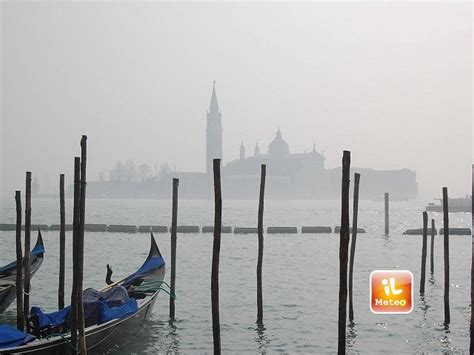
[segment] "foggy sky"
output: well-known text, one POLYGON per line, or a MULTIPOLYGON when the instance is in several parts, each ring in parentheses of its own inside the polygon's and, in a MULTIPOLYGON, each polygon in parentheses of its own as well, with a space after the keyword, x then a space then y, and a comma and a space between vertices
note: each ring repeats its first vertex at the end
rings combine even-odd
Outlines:
POLYGON ((339 167, 343 149, 352 150, 352 166, 380 169, 415 169, 422 197, 440 196, 442 186, 449 186, 451 196, 464 195, 471 190, 472 78, 472 20, 470 3, 212 3, 13 2, 3 1, 1 7, 2 93, 1 128, 1 191, 13 199, 14 189, 23 189, 25 170, 31 170, 38 178, 43 190, 57 190, 59 172, 65 172, 70 183, 74 156, 79 155, 80 134, 88 134, 88 178, 94 181, 102 169, 106 175, 116 161, 131 159, 152 164, 168 162, 182 171, 204 171, 206 111, 215 79, 224 130, 224 163, 237 158, 241 140, 250 154, 257 140, 263 154, 279 127, 292 153, 312 149, 313 141, 319 151, 325 150, 327 168, 339 167))

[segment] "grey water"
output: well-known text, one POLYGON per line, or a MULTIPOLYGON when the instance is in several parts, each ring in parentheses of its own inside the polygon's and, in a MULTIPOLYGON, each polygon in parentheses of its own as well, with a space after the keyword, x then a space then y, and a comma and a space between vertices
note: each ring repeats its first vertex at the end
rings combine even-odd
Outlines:
MULTIPOLYGON (((383 201, 360 201, 359 226, 366 229, 367 233, 358 235, 355 263, 354 286, 355 322, 347 328, 348 351, 354 353, 467 352, 469 340, 471 236, 451 236, 450 241, 451 271, 451 323, 448 328, 443 325, 443 253, 442 236, 435 237, 435 270, 428 278, 425 296, 421 298, 417 291, 420 277, 421 236, 403 236, 404 229, 422 227, 423 201, 391 202, 390 237, 383 236, 383 201), (369 274, 375 269, 407 269, 414 274, 415 303, 412 313, 405 315, 372 314, 369 308, 369 274)), ((265 235, 263 279, 264 287, 264 327, 256 326, 256 275, 257 235, 222 234, 220 270, 220 298, 222 347, 224 352, 248 352, 253 353, 276 352, 337 352, 338 266, 339 235, 333 234, 265 235)), ((212 337, 210 299, 210 282, 212 234, 178 234, 176 323, 168 323, 168 295, 161 293, 151 316, 140 335, 124 346, 111 348, 109 352, 115 354, 169 352, 212 352, 212 337)), ((85 287, 99 288, 104 285, 106 263, 112 264, 116 280, 140 267, 148 252, 149 240, 148 234, 86 233, 85 248, 85 287)), ((171 220, 171 202, 158 200, 121 200, 87 199, 85 223, 169 225, 171 220)), ((340 225, 339 201, 267 201, 265 207, 265 226, 340 225)), ((32 305, 38 305, 49 311, 55 310, 57 299, 58 267, 58 232, 43 232, 47 252, 43 265, 32 281, 32 305)), ((213 201, 179 200, 178 224, 213 225, 213 201)), ((234 226, 256 226, 257 201, 223 201, 223 224, 234 226)), ((32 223, 59 224, 59 201, 55 199, 33 199, 32 223)), ((14 259, 14 232, 0 232, 0 266, 14 259)), ((14 200, 2 201, 0 212, 0 223, 15 223, 14 200)), ((471 213, 450 214, 450 227, 471 227, 471 213)), ((165 260, 170 260, 170 234, 155 234, 165 260)), ((71 236, 68 232, 66 295, 71 291, 71 236)), ((0 323, 14 323, 15 309, 13 304, 0 318, 0 323)), ((442 214, 430 213, 438 228, 442 226, 442 214)), ((67 221, 71 221, 72 201, 67 200, 67 221)))

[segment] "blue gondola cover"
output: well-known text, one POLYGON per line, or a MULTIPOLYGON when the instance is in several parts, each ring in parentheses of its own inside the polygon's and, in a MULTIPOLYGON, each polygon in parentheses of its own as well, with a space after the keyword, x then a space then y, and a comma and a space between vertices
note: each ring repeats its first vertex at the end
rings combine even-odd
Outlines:
POLYGON ((36 337, 27 333, 20 331, 13 327, 9 325, 0 325, 0 349, 4 349, 18 346, 23 345, 37 338, 36 337))
POLYGON ((136 299, 130 297, 122 306, 114 307, 109 307, 103 299, 99 300, 99 307, 98 324, 101 324, 117 318, 124 318, 135 313, 138 309, 138 305, 136 299))
POLYGON ((43 311, 38 307, 32 307, 30 313, 32 316, 34 315, 38 316, 39 324, 39 328, 52 327, 56 327, 65 324, 68 318, 70 310, 70 306, 68 306, 63 309, 58 311, 47 314, 43 313, 43 311))

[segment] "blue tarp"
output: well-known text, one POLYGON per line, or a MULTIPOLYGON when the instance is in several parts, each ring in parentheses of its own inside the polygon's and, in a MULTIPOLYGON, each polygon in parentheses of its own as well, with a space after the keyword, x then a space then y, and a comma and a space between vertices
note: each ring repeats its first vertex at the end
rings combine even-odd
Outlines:
POLYGON ((105 301, 101 300, 99 302, 99 307, 98 324, 102 324, 114 319, 120 318, 124 318, 135 313, 138 309, 138 305, 136 299, 130 297, 122 306, 114 307, 109 307, 105 301))
POLYGON ((160 256, 155 256, 145 261, 145 262, 135 273, 131 275, 124 281, 122 285, 126 287, 130 286, 133 282, 134 280, 145 277, 152 273, 157 269, 165 265, 164 259, 160 256))
POLYGON ((20 331, 13 327, 8 325, 0 325, 0 349, 3 349, 23 345, 37 338, 36 337, 27 333, 20 331))
MULTIPOLYGON (((14 261, 2 267, 0 267, 0 273, 10 272, 11 271, 15 269, 16 269, 16 261, 14 261)), ((45 252, 44 246, 42 245, 38 245, 34 247, 30 254, 30 256, 35 256, 39 254, 41 254, 45 252)))
POLYGON ((59 326, 63 324, 67 321, 69 314, 70 310, 70 306, 68 306, 63 309, 58 311, 47 314, 43 313, 39 307, 32 307, 30 313, 32 315, 37 315, 39 322, 39 327, 41 328, 50 327, 48 326, 54 327, 59 326))

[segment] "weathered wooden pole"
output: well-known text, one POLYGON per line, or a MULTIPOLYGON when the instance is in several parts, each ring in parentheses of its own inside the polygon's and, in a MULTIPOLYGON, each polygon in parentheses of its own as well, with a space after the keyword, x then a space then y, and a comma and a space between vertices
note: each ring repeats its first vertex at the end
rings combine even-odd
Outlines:
MULTIPOLYGON (((175 293, 176 271, 176 260, 177 238, 177 223, 178 201, 178 193, 179 179, 173 177, 172 192, 172 211, 171 234, 171 277, 170 284, 171 294, 174 295, 175 293)), ((170 296, 169 303, 169 316, 171 321, 175 321, 175 299, 170 296)))
POLYGON ((339 260, 339 291, 338 324, 338 354, 345 354, 346 342, 346 318, 347 296, 347 272, 348 256, 349 234, 349 195, 350 173, 350 151, 343 151, 342 168, 342 181, 341 204, 341 222, 340 237, 339 260))
POLYGON ((389 193, 385 193, 384 195, 384 199, 385 221, 385 236, 388 236, 389 234, 389 193))
POLYGON ((80 181, 80 158, 75 156, 74 163, 74 185, 73 208, 73 241, 72 245, 73 263, 73 275, 71 299, 71 308, 70 313, 71 322, 70 326, 71 330, 71 343, 74 348, 77 348, 77 315, 78 311, 77 288, 78 284, 77 279, 77 262, 78 246, 77 246, 79 230, 80 210, 80 190, 81 186, 80 181))
POLYGON ((444 239, 444 315, 445 319, 444 322, 446 325, 450 323, 450 317, 449 294, 450 281, 449 262, 449 220, 448 197, 448 192, 447 187, 443 187, 443 217, 444 239))
POLYGON ((24 323, 23 302, 23 278, 22 274, 23 264, 22 245, 21 234, 22 214, 21 199, 21 194, 20 190, 15 192, 16 210, 16 287, 17 321, 17 329, 23 332, 25 321, 24 323))
POLYGON ((351 242, 349 265, 349 319, 351 322, 354 320, 353 305, 353 273, 355 252, 357 235, 357 231, 358 225, 357 226, 358 212, 359 188, 360 174, 356 173, 354 175, 353 207, 352 237, 351 242))
POLYGON ((266 176, 266 165, 262 163, 261 168, 261 172, 260 191, 259 196, 258 219, 258 250, 257 273, 257 322, 259 325, 263 324, 263 301, 262 278, 263 257, 264 243, 263 225, 264 203, 265 182, 266 176))
POLYGON ((86 177, 87 155, 87 136, 83 135, 80 142, 81 150, 81 172, 80 177, 81 181, 80 196, 80 213, 78 242, 77 269, 78 276, 77 279, 78 284, 77 291, 77 297, 78 311, 77 315, 78 327, 78 342, 80 354, 86 354, 87 350, 85 336, 85 326, 83 302, 83 279, 84 257, 84 236, 85 214, 86 188, 87 181, 86 177))
POLYGON ((60 174, 60 225, 59 248, 59 275, 58 298, 58 309, 64 309, 64 299, 65 277, 65 215, 65 195, 64 178, 64 174, 60 174))
POLYGON ((435 230, 435 221, 433 218, 431 221, 431 236, 430 255, 430 271, 432 275, 434 272, 434 248, 435 230))
POLYGON ((214 159, 213 162, 214 184, 215 207, 214 230, 212 262, 211 277, 211 302, 212 314, 213 336, 214 354, 221 354, 220 324, 219 311, 219 263, 221 238, 222 216, 221 176, 220 169, 220 159, 214 159))
POLYGON ((427 249, 427 236, 428 220, 428 216, 426 211, 424 211, 423 214, 423 227, 422 248, 421 267, 420 288, 420 294, 424 294, 425 290, 426 267, 427 249))
MULTIPOLYGON (((32 174, 28 171, 26 174, 26 193, 25 200, 26 198, 25 207, 25 239, 24 262, 24 306, 23 304, 24 320, 27 321, 29 314, 29 305, 31 269, 30 253, 31 245, 31 180, 32 174)), ((27 328, 29 326, 26 324, 27 328)))

